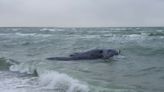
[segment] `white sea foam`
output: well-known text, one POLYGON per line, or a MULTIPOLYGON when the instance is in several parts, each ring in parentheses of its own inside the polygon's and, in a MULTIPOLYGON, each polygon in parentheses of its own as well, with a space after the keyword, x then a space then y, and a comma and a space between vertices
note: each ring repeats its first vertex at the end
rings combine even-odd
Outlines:
POLYGON ((53 28, 43 28, 39 30, 42 31, 52 31, 52 32, 57 30, 53 28))
POLYGON ((82 36, 79 38, 91 39, 96 38, 100 38, 100 36, 98 35, 84 35, 86 36, 82 36))
POLYGON ((120 42, 124 42, 135 41, 139 42, 147 39, 149 39, 151 38, 144 34, 131 34, 129 35, 119 35, 121 36, 117 35, 113 35, 112 37, 109 37, 109 41, 120 42))
POLYGON ((36 37, 48 37, 53 36, 49 34, 45 34, 31 33, 25 33, 17 32, 15 33, 0 33, 0 36, 13 37, 29 37, 27 36, 36 37))
MULTIPOLYGON (((0 82, 1 80, 0 85, 0 92, 29 92, 28 90, 29 88, 33 90, 32 87, 35 86, 29 83, 30 82, 34 82, 35 84, 35 81, 32 81, 35 79, 32 77, 18 77, 16 73, 6 72, 1 72, 0 77, 0 82)), ((32 92, 36 92, 35 89, 34 91, 30 91, 32 92)))
POLYGON ((39 75, 39 82, 40 86, 41 86, 46 89, 53 89, 57 91, 58 92, 88 92, 89 90, 88 86, 85 84, 76 79, 73 78, 65 74, 52 71, 48 71, 39 75))
POLYGON ((118 28, 120 27, 116 28, 110 28, 110 30, 120 31, 125 30, 127 30, 127 28, 122 28, 124 27, 120 28, 122 27, 118 28))
POLYGON ((18 36, 24 36, 22 37, 26 36, 30 36, 41 37, 48 37, 52 35, 48 34, 43 34, 31 33, 22 33, 18 32, 14 34, 18 36))
POLYGON ((16 31, 14 32, 21 30, 17 28, 13 28, 12 31, 16 31))
POLYGON ((25 33, 27 34, 23 33, 18 32, 14 33, 18 36, 34 36, 38 34, 35 33, 25 33))
POLYGON ((36 63, 31 62, 29 63, 25 63, 15 64, 10 66, 10 71, 16 71, 22 73, 33 74, 36 69, 36 63))
POLYGON ((164 32, 164 30, 155 30, 158 32, 164 32))
POLYGON ((146 36, 145 35, 137 34, 130 34, 132 35, 127 35, 123 36, 125 37, 125 39, 129 40, 127 39, 132 40, 141 40, 146 38, 146 36))
POLYGON ((89 88, 86 83, 84 83, 78 80, 73 78, 68 75, 63 73, 59 73, 55 71, 52 71, 44 69, 40 67, 40 69, 39 67, 37 71, 36 67, 37 67, 35 63, 33 62, 31 63, 24 63, 12 65, 10 68, 11 71, 16 71, 21 73, 34 74, 32 73, 37 72, 38 76, 37 79, 38 79, 37 83, 32 83, 35 84, 39 84, 34 86, 36 86, 40 88, 40 90, 45 90, 43 89, 50 90, 54 90, 56 92, 89 92, 89 88))

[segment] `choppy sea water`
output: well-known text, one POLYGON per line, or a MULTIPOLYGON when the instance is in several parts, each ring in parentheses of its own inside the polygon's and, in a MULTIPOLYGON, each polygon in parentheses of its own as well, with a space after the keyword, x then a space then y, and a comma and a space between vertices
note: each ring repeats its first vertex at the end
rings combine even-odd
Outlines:
POLYGON ((160 27, 150 27, 116 28, 73 28, 43 27, 26 28, 16 27, 15 28, 9 27, 2 28, 1 26, 0 31, 0 92, 164 92, 164 28, 160 27), (67 56, 72 53, 77 52, 85 51, 96 48, 112 48, 121 50, 121 54, 113 58, 108 61, 98 60, 65 61, 49 61, 44 58, 55 56, 67 56))

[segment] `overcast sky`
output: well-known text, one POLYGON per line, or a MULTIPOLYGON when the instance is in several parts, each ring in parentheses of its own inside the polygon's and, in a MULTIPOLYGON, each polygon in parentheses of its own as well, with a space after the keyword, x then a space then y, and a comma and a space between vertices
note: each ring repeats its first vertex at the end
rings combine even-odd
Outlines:
POLYGON ((164 26, 164 0, 0 0, 0 26, 52 26, 73 27, 78 27, 76 26, 85 27, 98 27, 127 26, 164 26))

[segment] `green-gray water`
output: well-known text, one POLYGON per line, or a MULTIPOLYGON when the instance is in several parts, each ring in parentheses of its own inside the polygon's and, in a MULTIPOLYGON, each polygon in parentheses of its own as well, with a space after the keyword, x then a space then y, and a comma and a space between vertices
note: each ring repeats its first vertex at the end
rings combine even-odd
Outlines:
POLYGON ((164 92, 164 28, 160 27, 151 27, 117 28, 66 28, 31 28, 9 28, 0 28, 0 91, 5 92, 71 92, 164 92), (49 61, 44 58, 55 56, 67 56, 72 53, 75 52, 90 50, 96 48, 112 48, 121 50, 121 54, 113 58, 107 62, 100 60, 92 60, 70 61, 49 61), (37 72, 39 76, 30 75, 37 72))

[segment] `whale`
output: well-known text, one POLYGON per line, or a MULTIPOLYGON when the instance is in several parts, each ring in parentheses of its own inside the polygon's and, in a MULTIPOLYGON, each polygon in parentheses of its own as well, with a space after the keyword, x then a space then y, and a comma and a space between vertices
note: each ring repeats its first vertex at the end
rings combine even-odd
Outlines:
POLYGON ((87 60, 102 59, 109 59, 116 55, 119 55, 120 54, 120 50, 110 49, 93 49, 91 50, 86 51, 82 52, 79 52, 73 53, 66 57, 53 57, 45 58, 48 60, 87 60))

